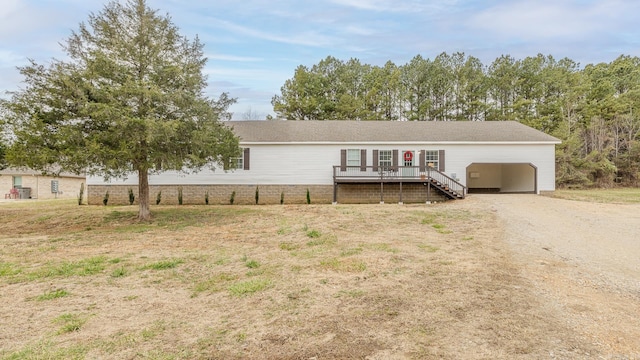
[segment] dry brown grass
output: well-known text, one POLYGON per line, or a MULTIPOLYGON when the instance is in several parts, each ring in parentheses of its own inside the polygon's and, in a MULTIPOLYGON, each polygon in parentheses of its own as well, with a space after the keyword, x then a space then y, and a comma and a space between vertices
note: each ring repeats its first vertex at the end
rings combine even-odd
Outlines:
POLYGON ((527 279, 523 278, 502 243, 500 227, 491 211, 462 209, 454 202, 429 206, 420 205, 161 206, 154 208, 154 222, 137 223, 134 207, 80 207, 69 202, 0 204, 0 216, 5 228, 0 237, 0 274, 1 298, 0 357, 4 359, 132 358, 149 359, 219 359, 250 358, 273 359, 400 359, 409 358, 480 359, 547 358, 552 354, 562 357, 581 357, 596 350, 555 319, 554 310, 540 301, 527 279))

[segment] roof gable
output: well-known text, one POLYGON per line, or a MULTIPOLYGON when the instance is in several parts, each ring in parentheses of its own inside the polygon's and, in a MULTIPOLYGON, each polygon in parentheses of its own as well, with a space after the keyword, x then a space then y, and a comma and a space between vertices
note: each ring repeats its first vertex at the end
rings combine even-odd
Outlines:
POLYGON ((420 142, 456 143, 479 142, 503 142, 507 143, 522 142, 546 143, 555 144, 561 142, 557 138, 514 121, 478 122, 433 122, 369 121, 288 121, 276 120, 266 121, 230 121, 225 123, 233 128, 236 135, 245 143, 343 143, 404 142, 412 143, 420 142))

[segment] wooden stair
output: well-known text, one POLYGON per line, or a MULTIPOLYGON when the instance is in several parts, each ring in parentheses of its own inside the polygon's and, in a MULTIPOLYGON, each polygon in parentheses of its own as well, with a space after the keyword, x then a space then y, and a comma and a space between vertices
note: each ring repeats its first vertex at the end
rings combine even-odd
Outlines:
POLYGON ((434 169, 431 169, 430 176, 426 179, 432 187, 450 199, 458 200, 459 199, 464 199, 466 195, 466 188, 453 179, 449 177, 445 174, 434 169), (440 179, 435 178, 436 175, 440 179), (456 188, 452 188, 453 184, 456 188))

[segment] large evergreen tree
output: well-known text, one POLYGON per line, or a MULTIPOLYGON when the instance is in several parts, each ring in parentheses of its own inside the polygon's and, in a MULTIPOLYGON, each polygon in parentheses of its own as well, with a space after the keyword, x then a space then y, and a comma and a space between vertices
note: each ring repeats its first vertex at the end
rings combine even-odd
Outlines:
POLYGON ((5 140, 0 138, 0 170, 4 169, 6 167, 5 156, 5 146, 6 146, 3 141, 5 140))
POLYGON ((6 159, 5 161, 7 142, 8 144, 7 138, 7 134, 5 130, 6 125, 4 117, 5 117, 1 108, 0 109, 0 170, 3 170, 6 166, 6 159))
POLYGON ((227 108, 234 101, 224 94, 216 101, 205 96, 206 78, 202 72, 206 60, 203 56, 203 46, 197 38, 191 41, 181 35, 168 16, 162 16, 148 7, 145 0, 130 0, 125 4, 110 2, 99 13, 90 15, 86 24, 81 23, 78 31, 73 33, 63 46, 70 60, 54 60, 47 66, 34 63, 19 69, 27 84, 24 89, 12 93, 11 99, 2 103, 15 137, 6 155, 11 163, 47 171, 55 169, 111 178, 125 177, 132 173, 137 174, 139 187, 139 219, 150 219, 148 175, 159 170, 196 171, 208 165, 230 165, 229 159, 240 154, 237 137, 221 121, 228 117, 227 108))

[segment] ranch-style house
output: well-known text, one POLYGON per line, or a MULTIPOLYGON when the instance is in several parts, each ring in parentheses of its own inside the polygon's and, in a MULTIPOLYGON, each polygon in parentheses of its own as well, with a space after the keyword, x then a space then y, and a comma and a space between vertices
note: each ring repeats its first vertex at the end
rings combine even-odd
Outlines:
MULTIPOLYGON (((182 192, 183 204, 204 204, 206 197, 211 204, 230 204, 232 196, 234 204, 254 204, 257 197, 260 204, 294 203, 380 203, 419 203, 464 199, 469 193, 480 192, 511 193, 537 193, 555 190, 555 145, 561 142, 556 138, 516 122, 404 122, 381 121, 232 121, 226 122, 240 139, 243 155, 235 160, 236 168, 232 170, 216 169, 187 174, 169 171, 149 176, 151 202, 160 191, 163 204, 178 203, 178 192, 182 192)), ((128 204, 128 192, 131 188, 137 195, 137 176, 133 174, 126 179, 108 182, 98 177, 87 178, 89 204, 100 204, 106 191, 110 192, 109 204, 128 204)))

